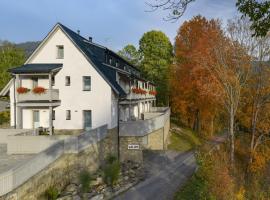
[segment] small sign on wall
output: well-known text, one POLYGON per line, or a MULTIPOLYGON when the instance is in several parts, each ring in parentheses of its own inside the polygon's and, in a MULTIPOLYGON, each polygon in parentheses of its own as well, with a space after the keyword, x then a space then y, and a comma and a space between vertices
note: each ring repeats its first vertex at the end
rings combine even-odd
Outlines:
POLYGON ((140 148, 140 146, 135 144, 129 144, 128 147, 128 149, 135 150, 139 150, 140 148))

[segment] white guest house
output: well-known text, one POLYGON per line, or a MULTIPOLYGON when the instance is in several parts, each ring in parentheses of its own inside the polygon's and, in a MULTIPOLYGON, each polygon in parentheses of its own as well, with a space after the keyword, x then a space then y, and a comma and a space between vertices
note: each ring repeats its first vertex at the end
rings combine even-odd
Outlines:
POLYGON ((149 111, 150 107, 155 103, 155 97, 156 93, 154 85, 150 82, 142 78, 140 70, 126 61, 115 53, 107 48, 92 42, 92 38, 86 39, 58 22, 45 38, 38 47, 23 65, 9 70, 13 77, 6 87, 2 90, 1 95, 10 95, 10 104, 11 126, 20 129, 38 129, 42 128, 53 134, 53 130, 76 130, 96 128, 107 123, 109 129, 117 128, 119 121, 137 120, 143 117, 143 113, 149 111))

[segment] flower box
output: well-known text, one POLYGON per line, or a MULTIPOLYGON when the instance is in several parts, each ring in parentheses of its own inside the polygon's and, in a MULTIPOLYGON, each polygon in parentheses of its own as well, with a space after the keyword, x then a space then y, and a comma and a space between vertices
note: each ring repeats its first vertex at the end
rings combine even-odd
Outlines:
POLYGON ((132 87, 132 92, 136 94, 147 94, 147 91, 144 90, 140 88, 135 88, 137 87, 133 88, 132 87))
POLYGON ((46 89, 42 87, 36 86, 38 87, 33 88, 32 91, 34 94, 42 94, 46 92, 46 89))
POLYGON ((24 94, 30 91, 30 89, 23 87, 18 87, 17 89, 17 93, 20 94, 24 94))

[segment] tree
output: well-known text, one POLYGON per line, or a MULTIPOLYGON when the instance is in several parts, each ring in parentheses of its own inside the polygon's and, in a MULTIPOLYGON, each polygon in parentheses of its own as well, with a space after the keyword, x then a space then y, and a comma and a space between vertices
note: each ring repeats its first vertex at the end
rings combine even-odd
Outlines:
POLYGON ((15 47, 16 46, 8 42, 2 42, 0 45, 0 89, 1 89, 7 84, 10 79, 11 78, 9 73, 7 71, 9 68, 18 66, 23 64, 25 60, 25 54, 23 50, 15 47))
POLYGON ((127 45, 126 45, 123 49, 118 52, 119 55, 128 61, 135 66, 139 66, 140 62, 140 55, 135 46, 134 46, 130 44, 129 44, 127 45))
POLYGON ((223 95, 218 82, 214 76, 210 74, 207 68, 200 62, 207 56, 208 62, 214 62, 210 55, 208 57, 210 46, 210 37, 216 37, 216 33, 220 33, 221 31, 219 23, 217 20, 207 20, 205 17, 197 16, 186 22, 179 28, 175 43, 175 61, 173 66, 171 82, 171 94, 172 108, 174 113, 180 113, 181 121, 186 125, 192 127, 194 131, 208 135, 212 135, 214 131, 214 120, 219 117, 221 110, 223 95))
POLYGON ((270 97, 270 85, 269 74, 270 76, 269 64, 264 61, 269 60, 270 46, 270 35, 263 37, 253 37, 255 31, 251 29, 252 24, 247 18, 241 17, 243 18, 236 18, 229 21, 228 26, 229 34, 232 39, 237 42, 246 49, 252 60, 252 69, 247 84, 244 88, 243 93, 243 97, 242 101, 243 103, 239 118, 243 126, 250 127, 251 138, 250 149, 249 164, 252 164, 253 158, 256 153, 257 146, 262 142, 264 136, 269 133, 270 129, 269 123, 270 119, 269 112, 265 112, 269 109, 270 97))
MULTIPOLYGON (((221 34, 216 38, 211 38, 211 54, 208 54, 215 59, 215 62, 210 63, 206 60, 202 62, 209 68, 209 72, 215 76, 219 82, 225 95, 224 96, 224 103, 226 110, 228 114, 229 124, 228 133, 230 144, 230 159, 232 166, 234 165, 235 137, 235 117, 239 107, 241 95, 242 91, 246 84, 250 69, 250 58, 245 48, 239 44, 239 42, 234 40, 221 34)), ((231 33, 227 35, 235 35, 231 33)), ((235 31, 233 29, 228 31, 235 31)))
POLYGON ((158 9, 168 10, 170 12, 168 16, 164 19, 170 21, 175 21, 177 20, 183 15, 187 8, 188 4, 196 0, 156 0, 155 2, 147 3, 150 6, 151 10, 151 11, 155 11, 158 9))
POLYGON ((238 0, 236 6, 237 4, 238 9, 242 14, 243 12, 243 16, 248 17, 252 23, 251 25, 251 29, 255 31, 253 35, 253 36, 262 37, 266 35, 270 29, 270 1, 266 0, 261 1, 255 0, 238 0))
POLYGON ((146 78, 154 82, 157 86, 157 103, 160 105, 168 105, 169 97, 168 99, 169 91, 169 75, 170 67, 172 63, 173 53, 173 48, 171 43, 169 39, 163 32, 159 31, 153 31, 148 32, 143 35, 139 42, 139 51, 142 57, 140 67, 146 78))

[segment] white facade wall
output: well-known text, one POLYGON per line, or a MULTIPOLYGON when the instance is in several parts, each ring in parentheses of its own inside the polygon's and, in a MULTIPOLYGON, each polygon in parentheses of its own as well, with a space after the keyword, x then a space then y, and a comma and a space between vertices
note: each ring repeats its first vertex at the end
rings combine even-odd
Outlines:
POLYGON ((22 77, 21 80, 21 86, 26 88, 31 89, 33 88, 33 82, 30 78, 26 77, 22 77))
MULTIPOLYGON (((117 126, 117 98, 113 93, 111 87, 88 61, 84 56, 69 39, 59 27, 48 40, 44 44, 35 55, 31 57, 28 63, 63 63, 63 68, 56 74, 54 89, 59 89, 59 97, 61 101, 61 105, 55 108, 55 120, 53 120, 53 125, 55 129, 83 129, 83 110, 92 110, 92 127, 94 128, 102 125, 107 124, 109 129, 117 126), (91 91, 83 91, 83 76, 91 76, 91 91), (57 59, 57 45, 64 45, 64 59, 57 59), (71 82, 70 86, 65 86, 65 76, 70 76, 71 82), (66 120, 66 110, 71 110, 71 120, 66 120)), ((32 128, 33 116, 31 109, 23 109, 23 128, 32 128)), ((48 127, 49 113, 47 109, 40 109, 40 126, 48 127)), ((29 88, 32 88, 32 81, 29 77, 29 79, 22 80, 22 86, 29 88)), ((48 79, 38 79, 38 85, 47 88, 49 84, 48 79)), ((11 125, 14 125, 14 117, 11 113, 11 125)), ((14 94, 11 87, 11 99, 14 94)), ((14 104, 12 100, 10 105, 14 104)))

